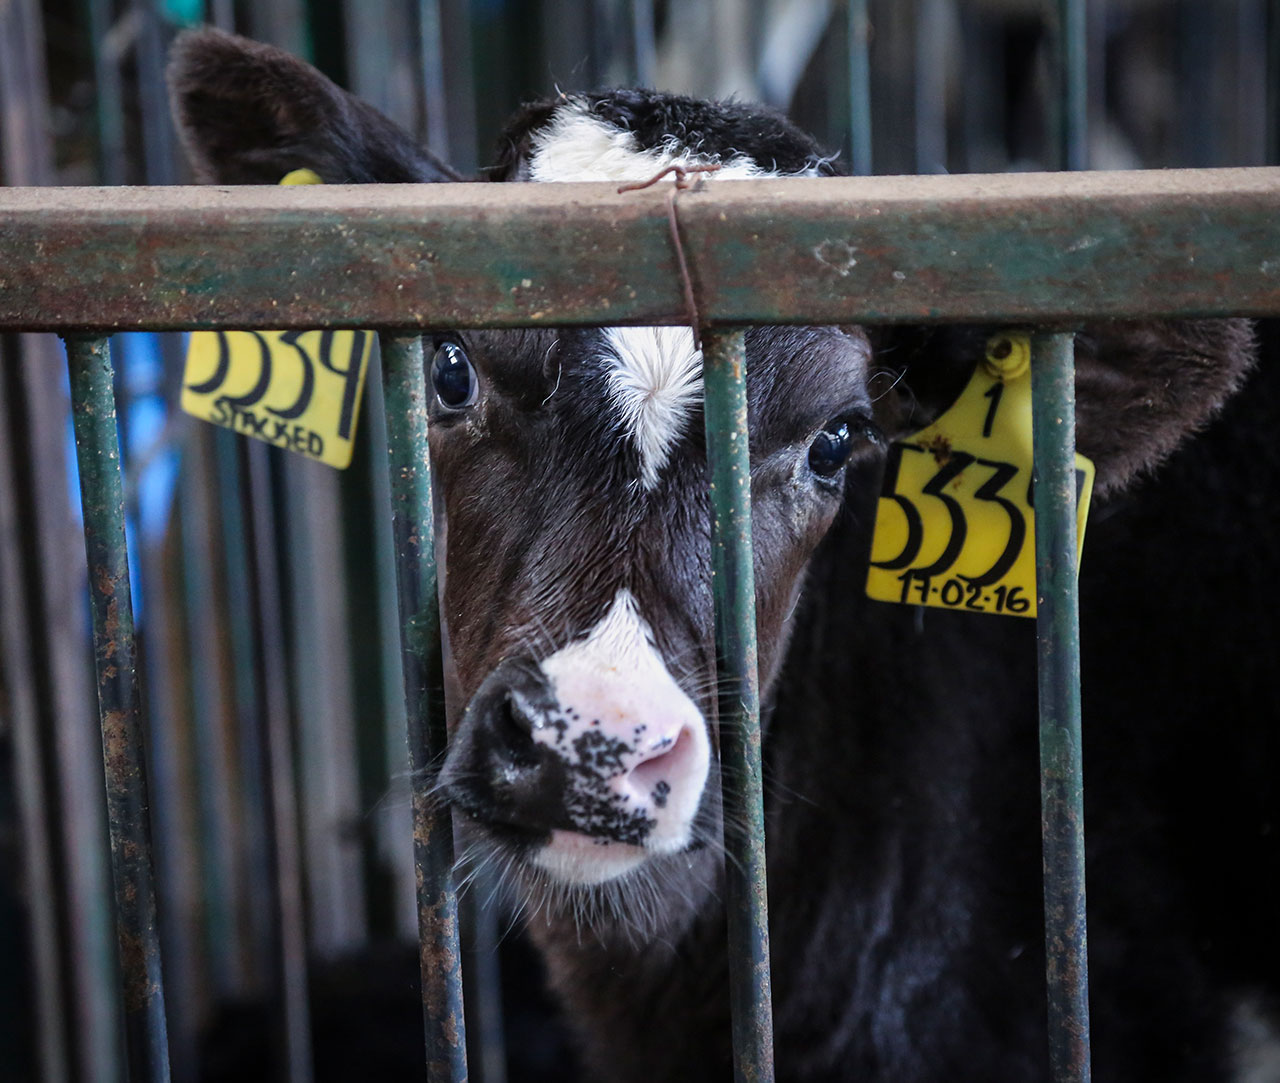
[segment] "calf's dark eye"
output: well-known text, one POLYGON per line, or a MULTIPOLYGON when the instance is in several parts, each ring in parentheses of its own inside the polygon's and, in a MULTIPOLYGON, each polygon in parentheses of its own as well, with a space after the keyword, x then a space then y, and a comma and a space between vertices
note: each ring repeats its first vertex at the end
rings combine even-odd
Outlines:
POLYGON ((832 477, 847 463, 857 446, 863 442, 880 443, 879 434, 870 422, 862 418, 845 416, 832 419, 815 438, 809 449, 808 462, 812 471, 822 477, 832 477))
POLYGON ((465 351, 459 343, 446 341, 436 346, 431 365, 431 381, 438 400, 446 410, 460 410, 474 404, 478 393, 478 379, 465 351))

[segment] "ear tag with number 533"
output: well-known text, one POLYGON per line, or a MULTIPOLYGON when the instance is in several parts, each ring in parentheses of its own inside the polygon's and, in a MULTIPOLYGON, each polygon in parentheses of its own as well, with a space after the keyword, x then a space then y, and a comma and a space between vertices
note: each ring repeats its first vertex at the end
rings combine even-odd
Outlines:
MULTIPOLYGON (((890 446, 875 523, 867 587, 868 596, 877 600, 975 612, 1033 617, 1036 613, 1030 358, 1030 340, 1026 334, 1004 333, 990 339, 986 354, 956 402, 925 429, 890 446)), ((1093 462, 1076 454, 1078 564, 1094 475, 1093 462)))
MULTIPOLYGON (((237 331, 193 332, 189 338, 180 407, 188 414, 342 469, 350 464, 359 409, 373 336, 371 332, 344 330, 305 331, 237 331)), ((285 185, 322 183, 312 170, 294 170, 280 182, 285 185)))

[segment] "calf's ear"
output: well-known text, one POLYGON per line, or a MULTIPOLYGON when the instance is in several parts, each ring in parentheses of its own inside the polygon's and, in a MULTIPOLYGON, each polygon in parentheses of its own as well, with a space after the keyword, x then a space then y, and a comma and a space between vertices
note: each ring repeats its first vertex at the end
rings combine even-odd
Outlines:
MULTIPOLYGON (((1240 386, 1255 362, 1256 346, 1251 322, 1241 319, 1115 321, 1087 325, 1076 336, 1076 412, 1078 449, 1096 463, 1095 493, 1100 496, 1119 491, 1164 460, 1185 439, 1205 425, 1240 386)), ((885 411, 895 416, 889 427, 905 433, 921 428, 943 411, 963 388, 974 363, 984 357, 986 340, 998 327, 894 327, 875 332, 877 377, 895 385, 885 411)))
POLYGON ((167 75, 174 116, 198 180, 207 183, 276 183, 294 169, 311 168, 327 183, 428 182, 462 178, 378 111, 336 86, 313 67, 277 48, 210 28, 180 34, 172 47, 167 75))

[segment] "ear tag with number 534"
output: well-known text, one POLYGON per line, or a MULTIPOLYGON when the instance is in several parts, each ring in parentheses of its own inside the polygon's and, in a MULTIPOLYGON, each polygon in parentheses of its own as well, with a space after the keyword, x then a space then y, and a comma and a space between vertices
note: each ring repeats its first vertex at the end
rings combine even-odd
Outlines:
MULTIPOLYGON (((189 338, 180 407, 188 414, 343 469, 350 464, 359 409, 373 337, 371 332, 344 330, 305 331, 237 331, 193 332, 189 338)), ((312 170, 294 170, 280 182, 286 185, 322 183, 312 170)))
MULTIPOLYGON (((1029 336, 1009 333, 995 336, 987 343, 987 353, 956 402, 928 427, 890 446, 876 517, 867 585, 867 596, 877 600, 974 612, 1035 617, 1036 611, 1030 358, 1029 336)), ((1094 475, 1093 462, 1076 454, 1078 564, 1094 475)))

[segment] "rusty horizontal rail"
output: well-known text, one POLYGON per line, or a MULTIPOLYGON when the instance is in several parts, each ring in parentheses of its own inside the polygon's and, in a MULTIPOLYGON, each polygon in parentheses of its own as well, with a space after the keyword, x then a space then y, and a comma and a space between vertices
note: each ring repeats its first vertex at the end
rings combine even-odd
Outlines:
MULTIPOLYGON (((609 184, 306 186, 283 188, 0 189, 0 329, 108 331, 136 329, 469 326, 677 323, 686 313, 660 186, 619 195, 609 184)), ((1280 315, 1280 168, 723 182, 679 196, 681 229, 703 320, 706 324, 989 320, 1043 325, 1117 316, 1280 315)))

